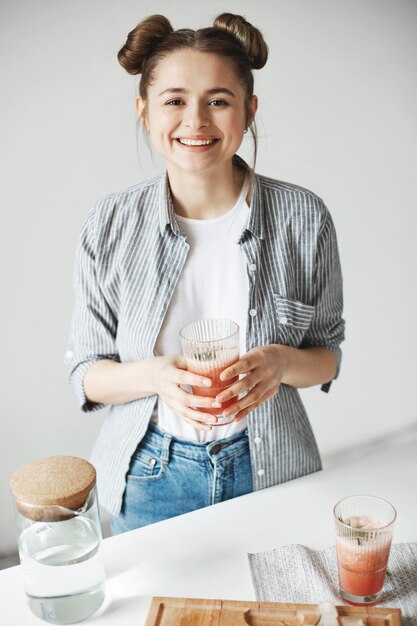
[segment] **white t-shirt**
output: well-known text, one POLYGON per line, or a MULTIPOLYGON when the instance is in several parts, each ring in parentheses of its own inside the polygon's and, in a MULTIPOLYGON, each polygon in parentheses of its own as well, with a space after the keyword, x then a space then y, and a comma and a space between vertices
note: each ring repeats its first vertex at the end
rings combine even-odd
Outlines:
MULTIPOLYGON (((217 318, 226 318, 234 321, 240 326, 240 353, 246 352, 246 324, 249 301, 249 283, 247 273, 245 256, 238 243, 249 213, 249 205, 245 202, 250 180, 246 177, 243 187, 234 207, 226 213, 214 219, 191 219, 176 215, 176 218, 186 237, 190 247, 186 261, 169 306, 155 346, 155 355, 173 355, 182 354, 179 332, 186 324, 200 319, 217 318), (187 309, 183 310, 186 302, 187 309)), ((246 419, 223 426, 215 427, 210 431, 201 431, 193 427, 177 414, 159 397, 151 419, 164 430, 180 438, 200 442, 210 441, 230 436, 246 429, 246 419)))

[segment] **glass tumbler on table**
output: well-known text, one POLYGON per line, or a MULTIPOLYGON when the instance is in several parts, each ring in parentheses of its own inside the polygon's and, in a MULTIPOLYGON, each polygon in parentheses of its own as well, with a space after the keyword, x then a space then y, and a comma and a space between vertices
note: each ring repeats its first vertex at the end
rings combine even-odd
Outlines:
MULTIPOLYGON (((210 378, 213 386, 207 387, 192 386, 192 390, 195 395, 214 398, 224 390, 229 387, 237 380, 238 376, 223 382, 220 378, 220 373, 239 359, 239 325, 233 321, 225 319, 206 319, 193 322, 184 327, 179 333, 188 371, 210 378)), ((234 416, 223 418, 223 411, 237 400, 236 396, 222 403, 220 408, 205 408, 200 410, 211 415, 217 416, 218 421, 211 426, 220 426, 233 422, 234 416)))
POLYGON ((87 460, 69 456, 53 456, 26 463, 13 474, 9 483, 15 500, 18 545, 23 582, 29 608, 39 618, 54 624, 71 624, 88 618, 102 605, 105 595, 104 587, 105 573, 100 550, 101 532, 96 490, 96 470, 87 460))
POLYGON ((334 506, 334 516, 336 528, 336 548, 340 593, 342 600, 349 604, 360 606, 373 606, 382 600, 384 582, 392 540, 394 523, 396 516, 396 511, 390 503, 379 497, 363 495, 357 495, 342 499, 334 506))

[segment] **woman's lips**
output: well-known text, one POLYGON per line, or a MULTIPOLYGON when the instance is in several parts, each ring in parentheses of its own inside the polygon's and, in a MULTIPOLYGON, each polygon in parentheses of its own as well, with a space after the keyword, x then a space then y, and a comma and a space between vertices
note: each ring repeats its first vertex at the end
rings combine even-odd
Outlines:
POLYGON ((175 138, 175 141, 180 145, 182 149, 193 152, 201 152, 206 151, 210 149, 218 143, 219 139, 212 137, 204 137, 200 138, 175 138))

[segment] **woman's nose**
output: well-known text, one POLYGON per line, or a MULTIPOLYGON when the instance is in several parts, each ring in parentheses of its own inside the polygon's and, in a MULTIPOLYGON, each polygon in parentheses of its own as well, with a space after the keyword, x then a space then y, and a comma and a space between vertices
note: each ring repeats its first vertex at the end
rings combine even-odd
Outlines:
POLYGON ((209 116, 203 106, 197 105, 187 107, 184 117, 184 122, 188 127, 196 129, 207 126, 210 124, 209 116))

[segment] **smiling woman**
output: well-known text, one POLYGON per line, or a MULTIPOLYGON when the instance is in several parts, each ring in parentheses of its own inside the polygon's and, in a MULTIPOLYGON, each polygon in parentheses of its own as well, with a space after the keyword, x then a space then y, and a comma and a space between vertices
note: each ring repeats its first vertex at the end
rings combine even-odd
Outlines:
POLYGON ((256 143, 255 118, 258 102, 253 90, 253 70, 264 66, 269 53, 260 31, 241 16, 225 13, 216 18, 211 28, 174 30, 166 18, 157 14, 141 21, 130 33, 117 58, 129 74, 142 74, 135 106, 140 119, 167 165, 165 174, 99 201, 84 223, 77 255, 73 325, 67 357, 71 381, 85 412, 111 405, 93 453, 101 501, 112 515, 112 529, 115 534, 320 470, 320 455, 297 388, 322 384, 327 391, 339 368, 344 330, 342 315, 342 284, 336 237, 331 217, 320 198, 306 189, 261 176, 236 155, 248 128, 256 143), (240 359, 220 372, 221 381, 229 381, 229 389, 209 394, 212 379, 187 371, 178 332, 189 323, 202 318, 227 318, 240 325, 240 359), (219 426, 213 411, 224 403, 228 425, 219 426), (185 388, 207 389, 199 396, 185 388))

